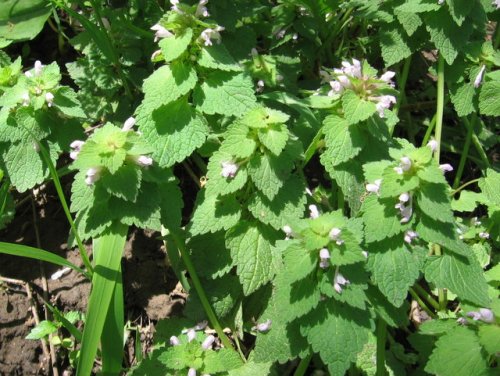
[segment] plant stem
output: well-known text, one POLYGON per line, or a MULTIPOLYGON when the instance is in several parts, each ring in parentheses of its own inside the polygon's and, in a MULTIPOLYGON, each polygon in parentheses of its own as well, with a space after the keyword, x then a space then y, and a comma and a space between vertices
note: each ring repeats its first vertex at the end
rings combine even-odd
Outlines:
POLYGON ((376 336, 377 340, 376 349, 376 376, 386 376, 385 359, 385 349, 387 333, 387 329, 385 321, 380 318, 378 318, 376 326, 376 336))
MULTIPOLYGON (((411 57, 411 54, 407 59, 406 57, 404 64, 402 72, 401 77, 398 83, 400 94, 401 92, 401 97, 399 101, 397 102, 394 110, 395 114, 398 114, 400 107, 403 103, 404 102, 406 102, 406 97, 405 90, 411 64, 412 55, 411 57)), ((393 131, 394 127, 390 130, 393 131)))
POLYGON ((69 223, 74 237, 77 243, 80 255, 85 266, 89 274, 89 277, 92 278, 93 268, 87 255, 86 250, 82 242, 77 229, 71 215, 69 208, 67 204, 61 184, 59 179, 58 174, 47 150, 45 146, 41 144, 39 144, 41 154, 49 169, 52 179, 65 214, 69 223))
POLYGON ((436 122, 436 115, 434 115, 430 122, 423 139, 422 142, 422 146, 427 144, 430 138, 435 126, 436 122))
POLYGON ((453 189, 456 189, 460 183, 461 177, 462 179, 463 172, 468 155, 473 132, 473 129, 477 116, 474 112, 472 116, 470 122, 465 117, 463 120, 467 130, 467 133, 460 160, 456 175, 454 181, 453 185, 453 189))
POLYGON ((307 370, 313 355, 311 351, 305 358, 301 359, 299 364, 294 373, 294 376, 303 376, 307 370))
POLYGON ((484 150, 478 137, 475 133, 473 129, 472 130, 472 141, 481 159, 487 168, 490 168, 491 166, 486 153, 484 150))
POLYGON ((414 290, 418 291, 419 296, 421 296, 425 298, 425 299, 434 309, 439 310, 439 303, 435 301, 435 299, 423 288, 417 283, 413 287, 414 290))
POLYGON ((466 187, 479 181, 480 179, 481 178, 477 178, 465 183, 458 188, 452 191, 450 195, 450 196, 454 196, 455 194, 459 192, 466 187))
POLYGON ((418 304, 430 317, 435 318, 436 316, 427 306, 416 292, 411 288, 410 287, 409 291, 415 301, 417 301, 418 304))
MULTIPOLYGON (((437 97, 436 121, 435 132, 435 139, 437 143, 437 147, 434 156, 439 165, 441 150, 442 127, 443 123, 444 103, 444 59, 442 53, 439 53, 438 66, 437 97)), ((446 291, 442 288, 438 288, 438 294, 439 304, 440 310, 445 310, 447 302, 446 291)), ((442 251, 440 245, 436 244, 433 244, 433 247, 435 255, 440 256, 442 255, 442 251)))
POLYGON ((180 253, 192 281, 194 287, 198 295, 209 320, 225 347, 234 350, 232 343, 223 331, 222 327, 219 322, 214 311, 211 306, 197 273, 186 249, 184 241, 179 234, 172 232, 170 233, 180 253))

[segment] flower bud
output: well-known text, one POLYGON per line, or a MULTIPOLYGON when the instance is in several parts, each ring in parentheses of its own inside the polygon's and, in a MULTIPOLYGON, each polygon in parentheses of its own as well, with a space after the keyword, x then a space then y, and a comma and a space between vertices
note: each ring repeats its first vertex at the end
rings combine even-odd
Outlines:
POLYGON ((131 130, 134 126, 136 122, 135 118, 133 117, 129 117, 124 123, 123 128, 122 126, 122 131, 127 131, 131 130))
POLYGON ((313 205, 309 205, 310 214, 310 218, 314 219, 319 217, 319 212, 317 206, 312 204, 313 205))
POLYGON ((47 92, 45 95, 45 99, 48 106, 48 107, 52 107, 54 98, 54 96, 51 92, 47 92))
POLYGON ((175 346, 179 345, 180 344, 180 340, 175 336, 171 336, 170 339, 170 345, 175 346))
POLYGON ((272 322, 269 318, 268 320, 265 321, 265 322, 257 324, 255 327, 255 329, 259 332, 266 332, 270 330, 272 322))
POLYGON ((202 346, 203 349, 207 350, 211 348, 213 343, 214 343, 215 339, 216 338, 212 335, 209 335, 203 342, 201 346, 202 346))

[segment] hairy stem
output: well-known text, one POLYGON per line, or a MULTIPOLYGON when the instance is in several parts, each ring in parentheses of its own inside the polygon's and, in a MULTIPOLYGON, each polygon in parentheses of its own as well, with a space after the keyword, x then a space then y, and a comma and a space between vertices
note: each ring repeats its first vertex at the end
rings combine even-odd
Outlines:
POLYGON ((312 352, 310 352, 305 358, 301 359, 299 364, 294 373, 294 376, 303 376, 307 370, 310 362, 312 358, 312 352))
POLYGON ((435 301, 435 299, 423 288, 417 283, 413 287, 416 292, 418 292, 419 296, 422 296, 434 309, 439 310, 439 303, 435 301))
POLYGON ((463 119, 466 127, 467 131, 466 137, 457 171, 454 181, 453 185, 453 189, 455 189, 459 186, 463 173, 465 165, 469 152, 471 142, 472 138, 474 124, 478 116, 474 113, 471 118, 470 122, 465 118, 463 119))
POLYGON ((386 376, 385 359, 385 348, 387 336, 387 327, 385 321, 380 318, 378 318, 376 326, 376 336, 377 340, 376 349, 376 376, 386 376))

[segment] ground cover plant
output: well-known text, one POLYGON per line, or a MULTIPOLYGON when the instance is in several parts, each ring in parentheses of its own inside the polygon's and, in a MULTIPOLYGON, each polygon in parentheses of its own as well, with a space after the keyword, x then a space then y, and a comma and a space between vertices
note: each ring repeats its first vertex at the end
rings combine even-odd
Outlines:
MULTIPOLYGON (((44 296, 41 303, 49 314, 32 328, 27 338, 40 342, 49 356, 44 373, 159 375, 497 375, 500 352, 499 246, 500 242, 500 185, 498 143, 500 107, 500 1, 483 0, 268 0, 132 1, 6 0, 0 4, 0 227, 6 240, 18 213, 42 191, 51 189, 70 229, 66 245, 79 251, 78 263, 44 249, 37 231, 37 242, 0 241, 0 254, 16 256, 20 266, 27 257, 60 266, 54 281, 72 269, 92 284, 84 312, 69 310, 44 296), (181 312, 156 319, 153 343, 146 343, 140 324, 132 324, 126 311, 122 256, 129 234, 144 231, 163 243, 166 259, 185 300, 181 312), (125 344, 132 343, 132 357, 125 356, 125 344)), ((7 292, 14 280, 0 275, 0 287, 7 292)))

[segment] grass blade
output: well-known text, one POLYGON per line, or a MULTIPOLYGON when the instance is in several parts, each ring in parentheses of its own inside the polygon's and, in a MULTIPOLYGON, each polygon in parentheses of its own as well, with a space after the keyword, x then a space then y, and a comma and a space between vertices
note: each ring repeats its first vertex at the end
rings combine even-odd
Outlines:
MULTIPOLYGON (((120 263, 126 239, 128 227, 116 222, 110 229, 110 230, 99 238, 94 240, 94 254, 95 266, 92 281, 92 289, 89 300, 86 317, 86 322, 83 334, 81 351, 77 369, 77 376, 87 376, 91 374, 95 357, 108 312, 109 308, 113 301, 113 295, 117 283, 121 276, 120 263)), ((120 345, 124 342, 120 338, 120 345)))

